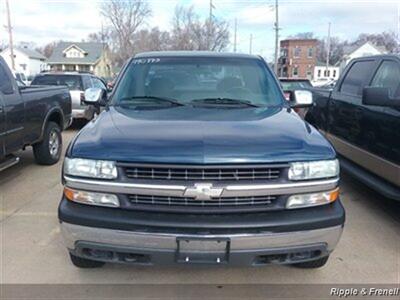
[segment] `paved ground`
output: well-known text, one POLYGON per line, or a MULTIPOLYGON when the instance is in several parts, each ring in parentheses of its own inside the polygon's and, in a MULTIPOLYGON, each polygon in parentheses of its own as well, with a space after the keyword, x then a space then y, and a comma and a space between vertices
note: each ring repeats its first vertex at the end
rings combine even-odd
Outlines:
MULTIPOLYGON (((337 249, 331 256, 329 263, 321 270, 304 270, 282 266, 275 266, 255 268, 189 267, 137 267, 117 265, 107 265, 103 268, 92 270, 79 270, 70 263, 66 250, 62 244, 56 216, 58 203, 61 195, 60 172, 61 162, 57 165, 48 167, 38 166, 34 164, 32 152, 28 150, 20 153, 21 161, 19 165, 0 173, 0 194, 1 212, 0 219, 1 233, 0 282, 7 283, 172 283, 208 283, 217 284, 242 283, 400 283, 400 205, 383 198, 346 175, 342 176, 342 199, 347 212, 347 220, 345 230, 337 249)), ((65 147, 77 130, 70 130, 64 133, 65 147)))

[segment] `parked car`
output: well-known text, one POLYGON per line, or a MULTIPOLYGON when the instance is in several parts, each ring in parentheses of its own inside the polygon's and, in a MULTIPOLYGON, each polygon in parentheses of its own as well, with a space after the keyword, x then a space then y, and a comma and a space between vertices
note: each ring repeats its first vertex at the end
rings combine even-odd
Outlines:
POLYGON ((306 120, 318 128, 332 143, 341 156, 341 167, 375 190, 392 199, 400 200, 400 64, 399 56, 390 55, 366 57, 353 60, 348 66, 332 91, 314 89, 315 106, 310 109, 306 116, 306 120))
POLYGON ((3 58, 0 57, 0 171, 1 171, 19 162, 19 158, 13 155, 13 153, 30 145, 32 146, 35 158, 37 163, 47 165, 53 164, 57 162, 61 156, 62 144, 62 140, 61 131, 66 128, 70 121, 71 115, 71 103, 70 96, 67 89, 63 87, 35 87, 19 86, 12 73, 7 66, 3 58))
POLYGON ((85 126, 71 143, 66 153, 62 177, 64 192, 59 207, 59 216, 61 231, 73 264, 79 267, 100 267, 106 262, 115 262, 149 265, 153 264, 190 263, 246 265, 256 266, 268 264, 293 264, 300 267, 315 268, 323 266, 339 240, 344 225, 345 213, 338 196, 339 167, 333 147, 319 132, 301 119, 291 108, 312 105, 312 100, 310 91, 293 91, 291 102, 285 100, 277 80, 262 57, 248 55, 204 52, 151 52, 137 55, 129 61, 118 78, 110 100, 103 89, 89 89, 85 94, 86 102, 107 106, 95 121, 85 126), (182 84, 173 77, 185 73, 193 74, 197 84, 182 84))
POLYGON ((62 85, 67 86, 70 92, 72 101, 72 115, 73 119, 84 119, 89 120, 93 119, 95 113, 100 113, 92 106, 87 106, 84 101, 85 100, 84 91, 90 88, 97 88, 106 89, 105 85, 101 79, 89 73, 67 72, 48 72, 44 73, 41 73, 36 76, 31 83, 31 85, 53 85, 60 86, 62 85))

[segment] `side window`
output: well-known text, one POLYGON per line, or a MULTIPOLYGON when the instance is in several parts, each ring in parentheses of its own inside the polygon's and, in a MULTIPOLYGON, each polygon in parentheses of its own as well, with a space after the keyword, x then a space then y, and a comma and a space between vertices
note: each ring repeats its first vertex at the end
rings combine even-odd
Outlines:
POLYGON ((1 65, 0 66, 0 91, 4 94, 13 94, 14 91, 13 88, 12 82, 5 68, 1 65))
POLYGON ((380 66, 372 81, 371 86, 374 87, 379 87, 388 88, 390 96, 394 96, 400 85, 400 66, 398 62, 392 61, 384 61, 380 66))
POLYGON ((84 91, 85 90, 89 88, 92 88, 93 86, 90 76, 83 75, 82 78, 84 87, 84 91))
POLYGON ((341 85, 340 91, 344 93, 355 95, 362 95, 362 90, 365 84, 366 84, 366 80, 371 74, 372 69, 375 63, 374 59, 367 61, 363 61, 355 62, 347 73, 341 85))
POLYGON ((95 88, 106 89, 105 85, 102 82, 102 81, 97 78, 92 77, 94 78, 92 78, 93 84, 93 85, 95 88))

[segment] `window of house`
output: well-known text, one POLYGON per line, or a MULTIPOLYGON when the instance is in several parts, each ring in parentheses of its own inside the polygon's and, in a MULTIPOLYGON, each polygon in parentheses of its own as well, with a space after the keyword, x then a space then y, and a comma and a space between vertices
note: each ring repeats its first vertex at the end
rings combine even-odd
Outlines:
POLYGON ((312 58, 313 56, 314 49, 311 47, 309 48, 308 49, 308 58, 312 58))
POLYGON ((318 69, 317 73, 317 77, 321 77, 321 69, 318 69))
POLYGON ((293 77, 297 77, 298 75, 298 68, 296 65, 293 69, 292 73, 293 77))
POLYGON ((333 70, 333 77, 336 78, 336 70, 337 69, 333 70))
POLYGON ((297 46, 293 49, 293 57, 298 58, 300 57, 301 52, 301 48, 297 46))
POLYGON ((379 87, 388 88, 390 96, 394 96, 400 87, 400 67, 398 63, 391 61, 384 61, 379 68, 372 81, 371 86, 374 87, 379 87))

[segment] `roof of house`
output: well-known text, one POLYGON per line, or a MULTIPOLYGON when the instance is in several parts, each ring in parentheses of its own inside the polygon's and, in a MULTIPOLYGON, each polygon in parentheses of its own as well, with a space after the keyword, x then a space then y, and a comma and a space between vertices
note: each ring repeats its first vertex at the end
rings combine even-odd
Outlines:
MULTIPOLYGON (((30 49, 26 47, 15 47, 14 49, 24 54, 30 58, 35 59, 46 60, 46 57, 37 51, 32 49, 30 49)), ((9 48, 6 48, 2 51, 4 51, 9 48)))
POLYGON ((345 46, 343 50, 344 50, 344 55, 349 55, 367 44, 369 44, 370 45, 383 54, 387 52, 386 48, 383 46, 377 46, 372 43, 373 42, 367 41, 366 42, 360 45, 353 45, 345 46))
POLYGON ((75 64, 94 64, 101 56, 104 49, 105 44, 101 43, 93 42, 60 42, 55 47, 52 54, 48 60, 48 63, 52 64, 58 63, 62 63, 66 64, 70 63, 75 64), (79 49, 85 51, 85 57, 78 57, 68 58, 64 56, 64 50, 70 47, 74 45, 79 49))

